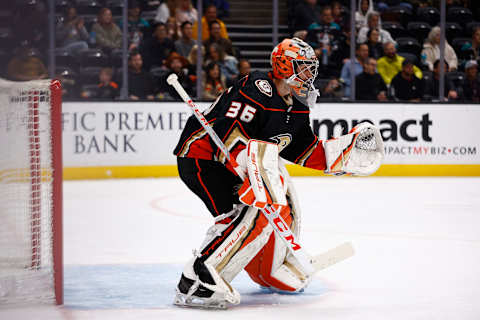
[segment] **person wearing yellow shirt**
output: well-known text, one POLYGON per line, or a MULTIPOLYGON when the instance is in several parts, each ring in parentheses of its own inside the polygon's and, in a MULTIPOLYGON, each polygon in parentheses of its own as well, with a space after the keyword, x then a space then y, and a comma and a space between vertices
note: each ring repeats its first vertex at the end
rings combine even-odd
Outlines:
MULTIPOLYGON (((205 10, 205 15, 201 18, 202 26, 202 40, 204 41, 210 37, 209 26, 210 22, 215 21, 219 22, 220 28, 220 34, 222 38, 229 39, 228 33, 225 24, 221 20, 217 18, 217 8, 213 5, 208 5, 205 10)), ((193 36, 196 40, 197 36, 198 24, 196 21, 193 27, 193 36)))
MULTIPOLYGON (((392 79, 402 70, 402 64, 405 58, 397 54, 395 44, 391 42, 384 43, 384 56, 377 60, 377 68, 378 72, 381 76, 387 86, 391 83, 392 79)), ((415 75, 418 79, 422 79, 423 75, 421 70, 417 67, 413 65, 413 70, 415 75)))

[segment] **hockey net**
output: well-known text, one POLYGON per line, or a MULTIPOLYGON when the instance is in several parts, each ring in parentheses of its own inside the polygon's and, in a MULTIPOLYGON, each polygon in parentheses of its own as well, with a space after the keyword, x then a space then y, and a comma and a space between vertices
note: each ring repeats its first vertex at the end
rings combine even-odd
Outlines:
POLYGON ((61 98, 61 87, 58 81, 45 80, 25 82, 11 82, 0 79, 0 259, 0 306, 5 305, 55 302, 59 304, 63 304, 62 223, 61 98))

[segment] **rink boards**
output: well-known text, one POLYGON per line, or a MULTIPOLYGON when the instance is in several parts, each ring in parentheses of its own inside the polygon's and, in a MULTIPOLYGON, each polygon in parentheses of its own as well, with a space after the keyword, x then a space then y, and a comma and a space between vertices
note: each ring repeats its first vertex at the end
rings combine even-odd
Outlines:
MULTIPOLYGON (((177 176, 176 161, 172 152, 191 112, 184 103, 159 103, 99 102, 93 103, 73 102, 63 104, 63 155, 65 179, 80 179, 177 176)), ((480 116, 479 105, 397 104, 321 104, 311 110, 310 116, 312 128, 322 140, 348 132, 356 123, 367 120, 378 126, 385 141, 385 161, 375 175, 380 176, 480 176, 480 140, 476 134, 476 126, 480 116)), ((321 172, 289 164, 288 169, 292 175, 324 175, 321 172)), ((201 108, 206 108, 210 104, 200 103, 201 108)))

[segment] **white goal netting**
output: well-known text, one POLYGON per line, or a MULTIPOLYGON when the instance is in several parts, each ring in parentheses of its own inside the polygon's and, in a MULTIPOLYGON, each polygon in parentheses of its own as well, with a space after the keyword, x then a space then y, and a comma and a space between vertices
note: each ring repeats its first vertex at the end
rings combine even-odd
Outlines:
POLYGON ((11 82, 0 79, 0 249, 0 306, 27 302, 53 302, 55 298, 55 269, 54 261, 55 247, 54 224, 58 222, 54 217, 54 171, 52 132, 52 107, 61 100, 56 98, 60 94, 55 90, 61 90, 57 82, 58 88, 52 85, 52 81, 11 82))

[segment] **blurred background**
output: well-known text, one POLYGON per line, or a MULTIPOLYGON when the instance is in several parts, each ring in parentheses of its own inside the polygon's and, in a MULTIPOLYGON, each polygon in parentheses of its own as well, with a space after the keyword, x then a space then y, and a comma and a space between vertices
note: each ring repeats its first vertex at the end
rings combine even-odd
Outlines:
POLYGON ((319 101, 419 101, 480 102, 480 81, 478 77, 478 66, 480 50, 480 11, 478 2, 471 0, 273 0, 22 0, 0 1, 0 77, 15 81, 57 77, 63 81, 63 101, 130 100, 179 101, 179 96, 164 82, 169 73, 177 73, 182 84, 192 96, 201 101, 211 101, 236 80, 254 70, 270 70, 269 56, 273 46, 284 38, 294 36, 304 39, 315 49, 320 62, 316 86, 322 92, 319 101), (413 79, 415 90, 399 76, 395 81, 397 74, 403 74, 405 79, 413 79))

